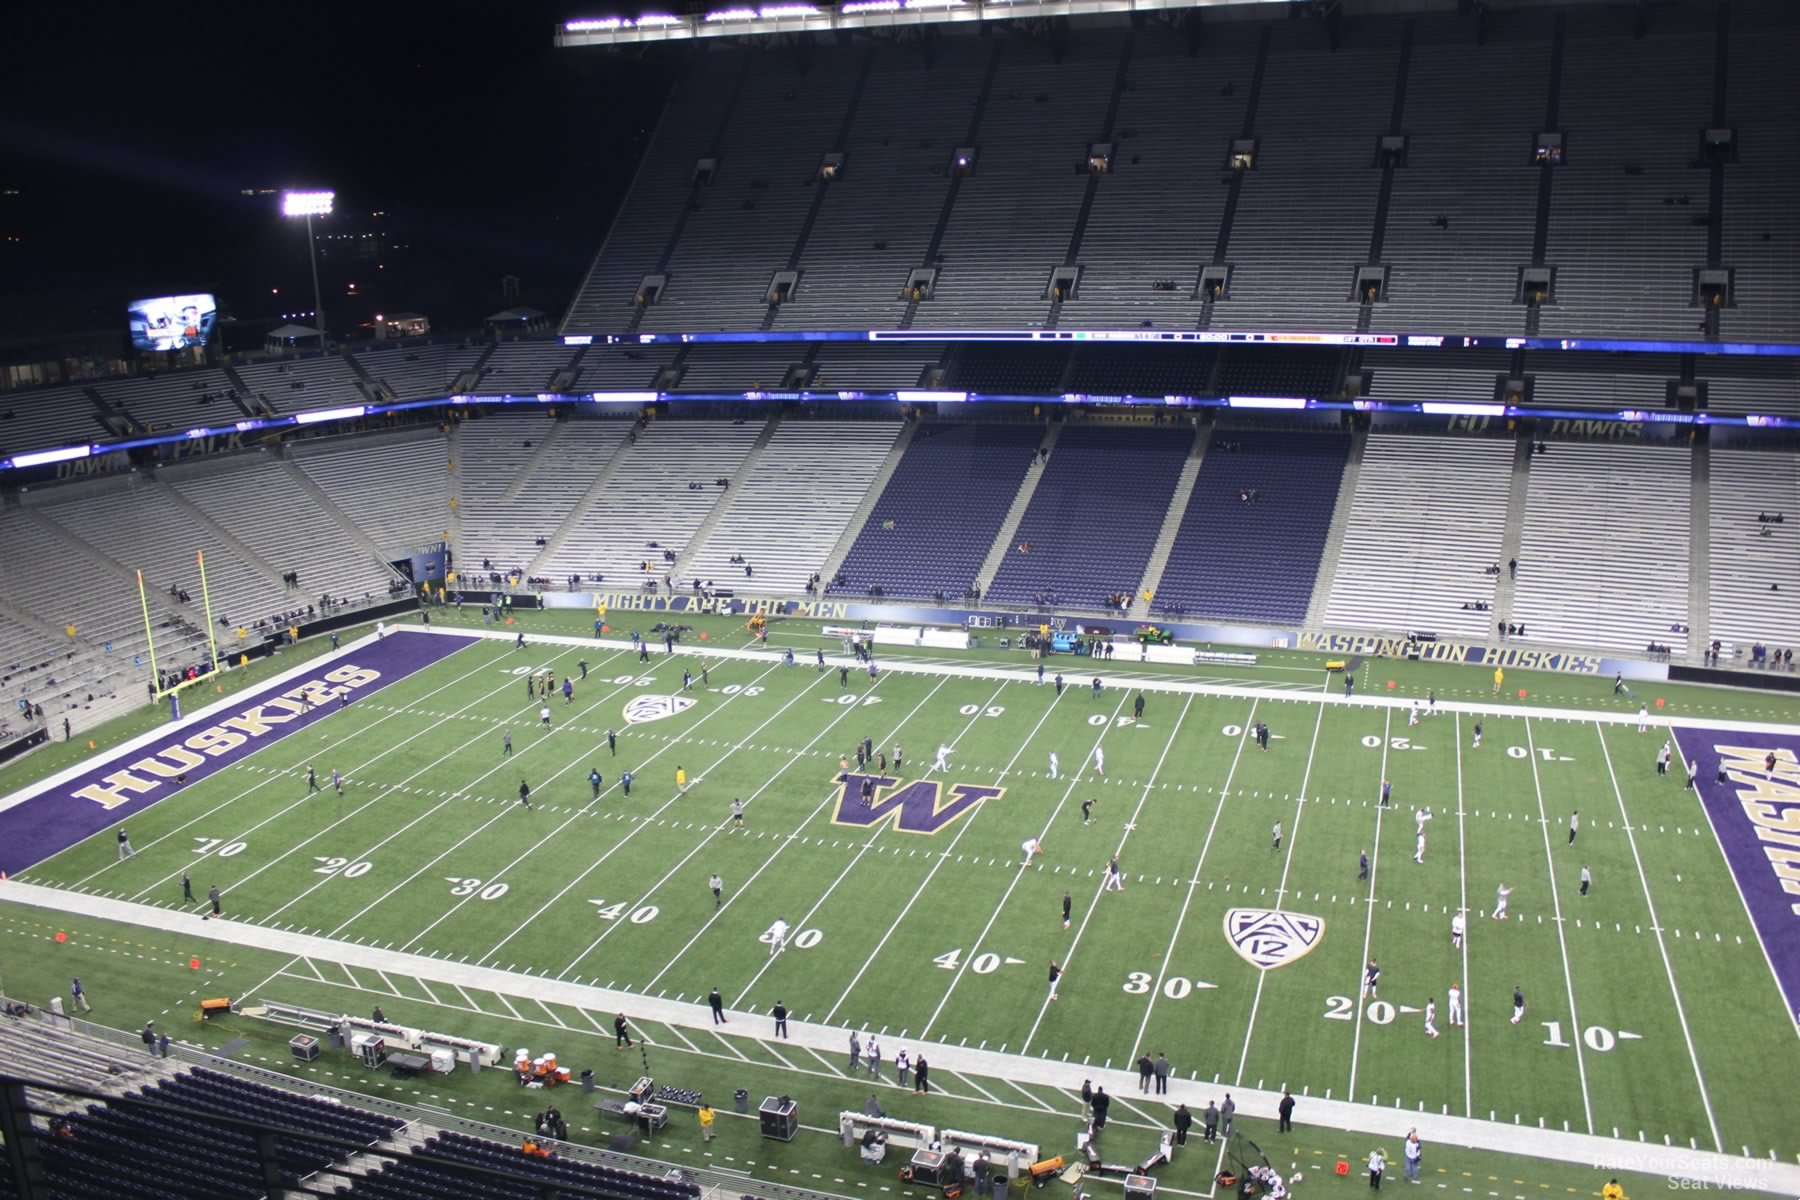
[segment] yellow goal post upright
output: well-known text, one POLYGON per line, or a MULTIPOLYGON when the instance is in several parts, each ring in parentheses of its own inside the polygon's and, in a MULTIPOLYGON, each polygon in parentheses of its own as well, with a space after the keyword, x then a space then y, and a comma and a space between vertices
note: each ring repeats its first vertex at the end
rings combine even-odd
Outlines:
POLYGON ((178 680, 174 685, 165 688, 154 642, 154 624, 149 610, 143 576, 141 569, 136 572, 153 680, 152 691, 157 700, 178 695, 184 689, 212 678, 220 673, 220 663, 206 578, 203 551, 196 549, 196 560, 200 580, 207 637, 209 669, 200 673, 193 678, 178 680))

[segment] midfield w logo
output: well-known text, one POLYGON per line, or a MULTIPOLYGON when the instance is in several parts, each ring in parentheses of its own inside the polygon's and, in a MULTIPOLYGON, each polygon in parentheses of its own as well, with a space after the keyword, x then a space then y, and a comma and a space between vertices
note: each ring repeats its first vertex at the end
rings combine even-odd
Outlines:
POLYGON ((902 784, 899 779, 889 776, 842 773, 837 776, 840 788, 833 820, 836 824, 873 828, 885 822, 902 832, 932 835, 986 800, 997 799, 1004 794, 1004 788, 959 783, 946 786, 932 781, 918 780, 902 784), (872 800, 866 801, 860 795, 865 778, 873 784, 872 800))

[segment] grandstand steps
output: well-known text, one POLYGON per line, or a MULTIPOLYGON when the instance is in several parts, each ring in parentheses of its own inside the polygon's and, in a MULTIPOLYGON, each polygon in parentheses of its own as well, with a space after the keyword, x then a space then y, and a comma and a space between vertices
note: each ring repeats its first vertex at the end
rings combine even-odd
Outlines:
POLYGON ((348 538, 366 551, 388 570, 389 555, 364 532, 296 462, 284 455, 280 461, 281 467, 301 489, 309 494, 322 513, 331 518, 348 538))
POLYGON ((1689 509, 1690 570, 1689 579, 1687 654, 1692 658, 1704 652, 1711 645, 1709 598, 1711 594, 1711 469, 1709 444, 1701 443, 1693 446, 1691 461, 1691 498, 1689 509))
POLYGON ((1210 439, 1206 436, 1195 436, 1170 499, 1164 521, 1143 572, 1141 584, 1130 608, 1131 617, 1138 620, 1148 620, 1150 604, 1165 569, 1189 503, 1210 439))
POLYGON ((458 375, 452 383, 451 390, 456 393, 462 393, 474 391, 498 347, 498 341, 489 341, 478 359, 458 375))
POLYGON ((160 477, 154 483, 174 506, 184 511, 195 524, 208 532, 242 561, 264 576, 266 580, 278 588, 285 588, 281 570, 263 558, 229 529, 213 519, 173 486, 175 479, 184 476, 216 474, 216 463, 213 470, 201 469, 178 474, 166 480, 160 477))
POLYGON ((1507 510, 1507 523, 1500 556, 1503 572, 1497 584, 1493 604, 1494 624, 1503 621, 1511 623, 1515 588, 1511 573, 1506 566, 1517 559, 1522 539, 1526 513, 1531 455, 1530 451, 1531 439, 1522 434, 1516 442, 1512 481, 1507 510))
MULTIPOLYGON (((21 505, 19 510, 40 527, 48 537, 62 541, 74 552, 86 557, 109 574, 115 575, 122 586, 135 593, 137 589, 137 577, 135 572, 112 558, 32 505, 21 505)), ((145 577, 145 593, 153 608, 199 625, 205 620, 203 613, 183 605, 169 597, 162 587, 153 585, 155 581, 145 577)), ((67 498, 67 492, 60 489, 55 494, 58 499, 67 498)))
POLYGON ((545 432, 538 439, 532 455, 521 467, 502 495, 504 503, 516 503, 526 489, 534 480, 541 479, 540 471, 544 468, 546 461, 557 447, 560 433, 564 427, 561 422, 552 421, 545 432))
POLYGON ((448 487, 451 493, 446 510, 446 533, 448 542, 453 549, 459 551, 462 547, 462 513, 460 502, 461 465, 463 448, 462 425, 460 421, 449 422, 447 431, 449 475, 448 487))
POLYGON ((606 490, 621 464, 626 461, 635 443, 628 437, 614 452, 600 471, 596 474, 583 494, 577 500, 555 532, 549 536, 527 568, 528 575, 543 574, 573 530, 581 526, 595 503, 606 490))
MULTIPOLYGON (((1024 477, 1002 524, 976 577, 977 585, 986 593, 1003 562, 1038 486, 1049 465, 1049 456, 1039 456, 1033 460, 1024 477)), ((1061 421, 1048 424, 1040 446, 1048 449, 1053 457, 1056 443, 1064 426, 1061 421)))
POLYGON ((1333 582, 1336 577, 1345 533, 1350 521, 1368 433, 1365 428, 1353 430, 1351 447, 1345 465, 1305 621, 1306 629, 1318 629, 1323 627, 1333 582))
POLYGON ((835 577, 870 517, 921 424, 917 419, 906 422, 885 459, 870 481, 870 485, 836 545, 826 559, 820 571, 822 593, 835 577))
POLYGON ((667 573, 678 581, 690 567, 715 529, 741 493, 741 486, 758 468, 765 450, 782 420, 778 413, 767 421, 736 471, 729 477, 731 485, 711 508, 702 522, 678 553, 677 559, 667 573))

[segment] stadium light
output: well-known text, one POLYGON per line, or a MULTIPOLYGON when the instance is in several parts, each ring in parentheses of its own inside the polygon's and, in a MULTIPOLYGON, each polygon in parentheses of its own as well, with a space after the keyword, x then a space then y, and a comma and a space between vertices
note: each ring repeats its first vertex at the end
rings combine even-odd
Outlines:
POLYGON ((306 222, 309 250, 309 260, 315 297, 315 321, 320 339, 320 349, 324 348, 327 338, 317 266, 316 244, 313 228, 313 217, 331 215, 335 193, 328 190, 310 191, 287 191, 282 196, 282 210, 285 217, 303 217, 306 222))

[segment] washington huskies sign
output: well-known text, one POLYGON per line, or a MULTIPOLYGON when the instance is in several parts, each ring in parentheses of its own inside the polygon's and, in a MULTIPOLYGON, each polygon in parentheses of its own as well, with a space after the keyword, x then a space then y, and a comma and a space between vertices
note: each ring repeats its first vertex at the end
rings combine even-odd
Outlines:
POLYGON ((1238 954, 1253 966, 1266 970, 1288 965, 1313 950, 1322 939, 1326 923, 1322 918, 1306 914, 1258 908, 1233 908, 1226 913, 1224 920, 1225 935, 1238 954))
POLYGON ((624 718, 628 724, 638 724, 663 719, 692 707, 697 701, 688 697, 645 694, 635 697, 627 703, 624 709, 624 718))
POLYGON ((900 832, 933 835, 986 800, 998 799, 1006 789, 960 783, 947 785, 925 780, 905 782, 890 776, 841 773, 836 778, 840 785, 833 821, 837 824, 873 829, 886 822, 900 832), (866 779, 872 786, 870 799, 864 800, 861 787, 866 779))

